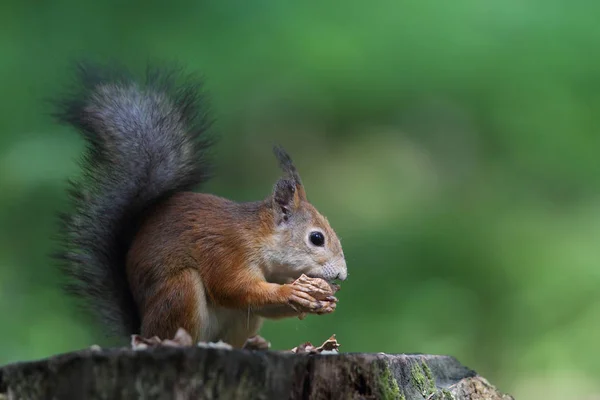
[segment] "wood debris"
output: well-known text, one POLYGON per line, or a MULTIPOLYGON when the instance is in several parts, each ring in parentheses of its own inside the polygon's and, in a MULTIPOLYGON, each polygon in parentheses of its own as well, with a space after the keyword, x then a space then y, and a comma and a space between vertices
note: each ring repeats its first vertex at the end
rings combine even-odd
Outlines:
POLYGON ((340 346, 334 334, 320 346, 316 347, 309 342, 306 342, 292 349, 291 352, 298 354, 337 354, 340 346))
POLYGON ((161 340, 158 336, 154 336, 150 338, 145 338, 141 336, 136 334, 132 335, 131 344, 132 349, 137 350, 147 349, 149 347, 165 346, 172 347, 189 347, 193 345, 192 339, 188 332, 184 328, 179 328, 175 335, 172 339, 167 339, 161 340))

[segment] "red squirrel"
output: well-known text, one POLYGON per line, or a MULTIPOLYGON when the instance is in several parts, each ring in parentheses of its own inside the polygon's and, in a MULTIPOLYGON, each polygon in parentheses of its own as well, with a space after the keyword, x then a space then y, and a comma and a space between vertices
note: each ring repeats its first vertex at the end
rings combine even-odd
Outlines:
POLYGON ((223 341, 235 347, 243 347, 247 340, 258 333, 264 318, 303 317, 306 313, 325 314, 335 311, 337 300, 333 295, 317 300, 314 289, 321 283, 347 279, 347 269, 344 254, 338 237, 327 221, 308 200, 300 177, 289 155, 280 147, 275 147, 274 152, 284 173, 264 201, 238 203, 215 195, 192 192, 209 178, 211 168, 206 156, 214 140, 207 133, 210 123, 200 83, 191 76, 184 77, 172 71, 149 69, 143 79, 134 79, 130 73, 81 63, 77 70, 77 87, 58 101, 57 119, 77 129, 88 146, 81 164, 84 176, 72 184, 70 195, 73 211, 62 215, 62 247, 58 254, 69 292, 81 299, 112 333, 122 336, 137 334, 147 337, 172 338, 180 327, 185 329, 195 341, 223 341), (304 273, 308 278, 296 281, 304 273))

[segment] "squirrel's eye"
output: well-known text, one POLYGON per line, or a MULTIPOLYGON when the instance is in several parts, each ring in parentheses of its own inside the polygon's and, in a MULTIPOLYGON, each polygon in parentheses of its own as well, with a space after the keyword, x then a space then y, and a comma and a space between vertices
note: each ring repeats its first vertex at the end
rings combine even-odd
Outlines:
POLYGON ((310 233, 309 238, 310 242, 314 245, 319 247, 324 246, 325 239, 323 234, 322 233, 317 231, 314 231, 310 233))

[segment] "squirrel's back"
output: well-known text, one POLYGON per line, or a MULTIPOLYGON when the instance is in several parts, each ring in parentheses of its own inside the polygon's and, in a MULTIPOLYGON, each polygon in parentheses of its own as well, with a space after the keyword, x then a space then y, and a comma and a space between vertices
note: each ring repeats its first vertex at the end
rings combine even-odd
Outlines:
POLYGON ((81 298, 116 335, 127 335, 139 332, 140 317, 128 286, 125 267, 126 255, 144 213, 158 203, 175 193, 192 189, 207 180, 209 167, 205 153, 211 142, 206 136, 208 121, 200 93, 200 84, 191 77, 182 77, 175 71, 148 70, 144 79, 135 79, 127 72, 81 64, 78 69, 77 85, 72 92, 56 103, 61 110, 56 114, 59 120, 76 128, 86 141, 87 151, 81 163, 84 173, 82 179, 73 183, 70 195, 72 210, 63 215, 61 250, 57 256, 61 259, 69 292, 81 298))

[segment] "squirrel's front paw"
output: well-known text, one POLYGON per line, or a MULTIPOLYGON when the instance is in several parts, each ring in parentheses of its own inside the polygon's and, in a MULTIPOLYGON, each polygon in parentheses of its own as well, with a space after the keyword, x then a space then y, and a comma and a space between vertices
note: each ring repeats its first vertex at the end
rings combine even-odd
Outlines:
POLYGON ((312 278, 302 274, 299 278, 292 283, 293 286, 299 288, 303 291, 309 294, 316 299, 329 302, 337 302, 337 298, 334 297, 335 292, 339 290, 339 286, 333 285, 321 278, 312 278))
POLYGON ((311 278, 305 275, 303 275, 291 284, 292 292, 288 300, 290 305, 299 312, 304 313, 326 314, 334 311, 338 300, 333 295, 334 293, 330 285, 325 280, 318 278, 311 278))

